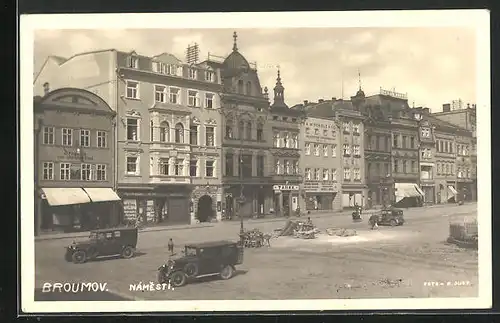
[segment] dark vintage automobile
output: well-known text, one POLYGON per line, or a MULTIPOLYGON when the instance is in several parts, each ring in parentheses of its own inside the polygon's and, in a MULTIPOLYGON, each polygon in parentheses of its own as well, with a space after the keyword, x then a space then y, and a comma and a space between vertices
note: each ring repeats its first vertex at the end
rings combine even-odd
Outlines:
POLYGON ((78 242, 74 241, 71 245, 66 247, 65 260, 72 263, 79 264, 101 257, 120 255, 122 257, 127 259, 133 257, 135 253, 135 249, 137 244, 138 232, 137 228, 127 228, 114 228, 94 230, 92 231, 87 239, 78 242))
POLYGON ((378 213, 374 214, 370 217, 369 222, 373 229, 376 223, 378 225, 383 225, 398 226, 403 225, 405 221, 404 218, 402 209, 391 207, 384 208, 378 213))
POLYGON ((226 280, 232 278, 236 270, 235 266, 243 263, 243 248, 239 246, 239 242, 223 241, 215 241, 196 244, 192 244, 186 245, 183 251, 184 255, 178 258, 171 258, 164 264, 158 268, 158 282, 161 284, 168 283, 173 287, 178 287, 183 285, 192 280, 208 276, 218 276, 222 279, 226 280))

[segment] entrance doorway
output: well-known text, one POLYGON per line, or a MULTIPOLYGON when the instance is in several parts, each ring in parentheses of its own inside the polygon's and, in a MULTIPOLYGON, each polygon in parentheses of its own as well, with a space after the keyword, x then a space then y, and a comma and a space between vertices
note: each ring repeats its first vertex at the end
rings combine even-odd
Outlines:
POLYGON ((199 198, 198 202, 197 211, 197 219, 201 222, 208 222, 213 215, 213 201, 211 197, 207 195, 203 195, 203 196, 199 198))

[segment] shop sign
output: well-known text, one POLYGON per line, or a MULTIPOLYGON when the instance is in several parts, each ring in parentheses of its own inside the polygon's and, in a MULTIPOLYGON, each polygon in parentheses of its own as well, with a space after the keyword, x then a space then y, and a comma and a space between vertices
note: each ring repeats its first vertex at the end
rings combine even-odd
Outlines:
POLYGON ((154 221, 154 216, 155 212, 154 207, 154 201, 152 200, 147 200, 146 209, 146 219, 148 223, 154 221))
POLYGON ((135 220, 137 216, 137 200, 135 199, 124 199, 123 202, 124 214, 124 218, 127 220, 135 220))
POLYGON ((331 193, 338 192, 338 190, 337 183, 331 182, 306 182, 304 186, 306 192, 310 192, 319 193, 317 192, 331 193))
POLYGON ((66 148, 62 148, 64 154, 56 157, 60 160, 82 160, 91 161, 94 159, 93 156, 88 156, 86 152, 85 151, 77 152, 75 148, 75 150, 70 150, 66 148))
POLYGON ((297 185, 273 185, 273 190, 276 191, 297 191, 299 190, 299 186, 297 185))

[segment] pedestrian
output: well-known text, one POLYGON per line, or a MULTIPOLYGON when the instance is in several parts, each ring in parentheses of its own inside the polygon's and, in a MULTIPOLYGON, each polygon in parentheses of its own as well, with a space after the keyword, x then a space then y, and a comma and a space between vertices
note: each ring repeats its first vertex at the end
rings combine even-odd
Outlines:
POLYGON ((170 238, 168 244, 168 250, 171 254, 172 256, 174 253, 174 244, 172 238, 170 238))

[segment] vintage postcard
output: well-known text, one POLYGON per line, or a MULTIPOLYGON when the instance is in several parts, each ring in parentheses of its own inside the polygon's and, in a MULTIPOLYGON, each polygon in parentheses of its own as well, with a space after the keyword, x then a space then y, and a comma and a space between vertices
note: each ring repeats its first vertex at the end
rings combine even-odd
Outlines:
POLYGON ((492 301, 490 163, 490 57, 489 12, 482 10, 407 11, 160 14, 32 15, 21 16, 21 101, 20 105, 21 153, 21 309, 24 313, 327 310, 386 310, 490 308, 492 301))

